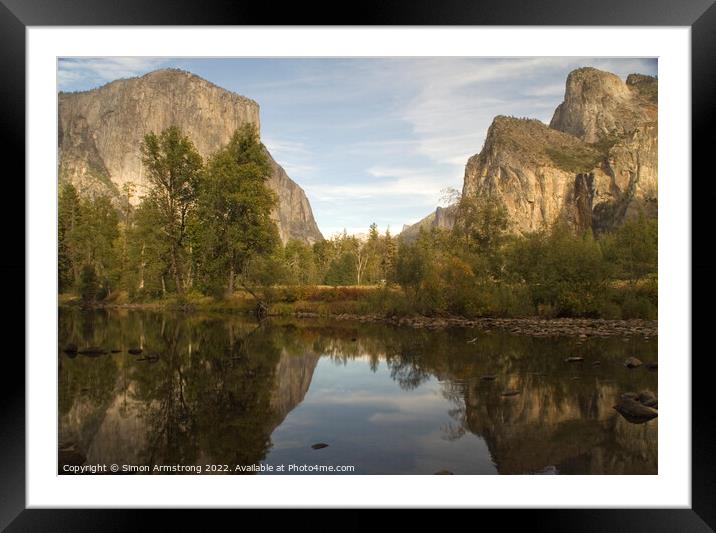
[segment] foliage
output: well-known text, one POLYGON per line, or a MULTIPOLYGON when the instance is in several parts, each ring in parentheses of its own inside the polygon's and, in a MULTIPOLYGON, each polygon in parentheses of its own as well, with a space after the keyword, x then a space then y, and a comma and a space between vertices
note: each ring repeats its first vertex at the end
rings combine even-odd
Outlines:
POLYGON ((572 146, 563 146, 559 148, 546 148, 545 153, 557 167, 572 173, 588 172, 596 167, 603 158, 603 154, 599 150, 587 145, 576 144, 572 146))
POLYGON ((147 171, 147 177, 151 186, 145 201, 151 205, 151 211, 155 216, 155 223, 169 243, 169 258, 176 291, 182 293, 185 285, 184 264, 186 262, 184 242, 196 200, 198 183, 202 168, 202 160, 190 139, 184 135, 178 127, 172 126, 157 135, 152 132, 146 135, 141 146, 142 161, 147 171))
POLYGON ((214 294, 219 294, 222 287, 228 295, 233 293, 237 276, 242 278, 242 284, 253 282, 245 276, 248 264, 256 257, 270 255, 280 240, 275 222, 271 218, 271 212, 276 203, 276 197, 266 184, 270 171, 269 162, 254 125, 245 125, 234 134, 228 145, 211 157, 201 179, 197 213, 197 246, 200 250, 203 286, 214 294))
MULTIPOLYGON (((549 229, 524 235, 512 235, 506 207, 496 198, 451 196, 456 220, 451 229, 421 229, 416 239, 410 240, 379 232, 376 224, 371 224, 365 237, 342 233, 312 244, 292 239, 282 245, 272 213, 277 199, 266 183, 272 168, 254 127, 247 126, 235 132, 228 144, 209 157, 205 165, 190 141, 177 127, 146 136, 141 149, 151 186, 136 207, 132 205, 133 186, 127 185, 117 206, 104 196, 83 197, 67 182, 61 186, 58 199, 58 279, 60 292, 79 294, 87 304, 99 301, 171 301, 182 307, 206 300, 221 308, 250 309, 252 298, 276 312, 347 313, 378 313, 387 316, 415 315, 480 317, 571 316, 611 318, 657 318, 657 221, 639 213, 614 230, 594 237, 590 231, 582 234, 561 222, 549 229)), ((604 150, 615 139, 606 139, 592 149, 604 150)))

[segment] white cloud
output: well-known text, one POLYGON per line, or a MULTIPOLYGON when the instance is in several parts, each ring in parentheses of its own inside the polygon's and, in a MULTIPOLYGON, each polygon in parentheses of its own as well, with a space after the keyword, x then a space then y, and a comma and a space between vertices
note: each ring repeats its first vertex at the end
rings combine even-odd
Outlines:
POLYGON ((117 79, 137 76, 161 67, 167 60, 162 58, 140 57, 103 57, 101 58, 60 58, 58 62, 58 81, 60 90, 72 90, 75 84, 81 84, 84 88, 88 85, 100 85, 117 79))

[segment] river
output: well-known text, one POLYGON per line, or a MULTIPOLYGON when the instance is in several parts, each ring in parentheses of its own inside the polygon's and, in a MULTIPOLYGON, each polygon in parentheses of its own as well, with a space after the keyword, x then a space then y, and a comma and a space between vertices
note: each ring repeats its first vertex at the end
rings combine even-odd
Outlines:
POLYGON ((131 465, 152 473, 158 465, 173 473, 197 473, 181 469, 193 465, 205 473, 318 473, 391 474, 657 474, 657 419, 638 424, 630 423, 612 408, 623 393, 647 391, 657 394, 658 371, 623 366, 628 357, 657 362, 657 338, 619 338, 531 337, 500 330, 457 328, 438 330, 313 319, 270 319, 260 324, 242 315, 60 308, 58 364, 59 394, 59 473, 75 472, 67 467, 95 464, 131 465), (65 353, 66 346, 75 344, 81 352, 92 346, 109 353, 65 353), (583 362, 565 362, 568 357, 583 357, 583 362), (127 352, 139 347, 140 355, 127 352))

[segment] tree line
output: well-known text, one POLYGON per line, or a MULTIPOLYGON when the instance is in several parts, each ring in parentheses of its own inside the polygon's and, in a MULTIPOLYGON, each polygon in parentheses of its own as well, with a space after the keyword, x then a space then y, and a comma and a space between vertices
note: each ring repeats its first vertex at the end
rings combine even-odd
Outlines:
POLYGON ((368 306, 375 313, 480 316, 592 316, 609 318, 656 317, 657 220, 641 215, 631 218, 615 230, 595 237, 590 231, 579 233, 563 222, 545 230, 525 235, 513 235, 505 206, 495 199, 454 196, 456 220, 452 229, 421 230, 416 240, 408 241, 371 225, 366 239, 344 233, 312 244, 292 239, 283 245, 271 214, 278 200, 267 184, 271 168, 255 127, 248 125, 236 131, 227 145, 203 160, 191 140, 175 127, 146 135, 140 148, 148 187, 135 207, 136 185, 124 183, 120 202, 103 195, 83 196, 69 182, 60 186, 58 207, 59 221, 58 279, 60 292, 78 294, 88 303, 122 293, 135 302, 172 296, 181 299, 197 294, 223 298, 243 289, 260 301, 267 300, 270 287, 283 287, 283 295, 271 297, 293 302, 305 295, 285 288, 321 286, 374 286, 368 306))

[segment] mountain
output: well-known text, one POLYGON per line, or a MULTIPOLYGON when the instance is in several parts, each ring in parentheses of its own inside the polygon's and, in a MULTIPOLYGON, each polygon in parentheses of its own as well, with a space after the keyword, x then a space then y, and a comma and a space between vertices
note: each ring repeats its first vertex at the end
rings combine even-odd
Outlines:
MULTIPOLYGON (((489 128, 482 151, 468 159, 464 172, 463 194, 468 196, 483 195, 501 200, 506 205, 513 232, 522 233, 543 229, 561 218, 576 228, 600 231, 611 228, 641 210, 653 216, 657 211, 657 188, 658 142, 657 106, 658 80, 653 77, 631 73, 624 82, 614 74, 591 68, 581 68, 571 72, 567 77, 564 101, 557 107, 549 126, 537 120, 502 116, 496 117, 489 128)), ((406 231, 410 236, 413 226, 406 231)))
MULTIPOLYGON (((124 183, 131 182, 137 185, 138 197, 146 189, 147 181, 143 174, 139 145, 147 132, 159 132, 172 125, 178 126, 191 138, 200 154, 205 158, 228 142, 234 131, 242 125, 249 123, 260 129, 259 106, 257 102, 217 86, 191 73, 175 69, 162 69, 139 77, 117 80, 93 90, 58 94, 59 180, 73 183, 82 194, 107 193, 118 199, 124 183)), ((305 193, 268 153, 272 172, 267 184, 278 194, 279 204, 273 214, 283 241, 293 238, 312 243, 322 238, 305 193)))
POLYGON ((411 225, 404 225, 400 234, 403 239, 412 240, 417 238, 421 229, 428 231, 434 228, 439 229, 447 229, 452 227, 454 223, 455 211, 455 206, 450 206, 444 207, 437 207, 435 211, 431 213, 419 221, 411 225))

